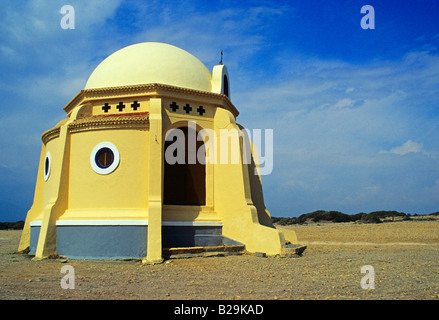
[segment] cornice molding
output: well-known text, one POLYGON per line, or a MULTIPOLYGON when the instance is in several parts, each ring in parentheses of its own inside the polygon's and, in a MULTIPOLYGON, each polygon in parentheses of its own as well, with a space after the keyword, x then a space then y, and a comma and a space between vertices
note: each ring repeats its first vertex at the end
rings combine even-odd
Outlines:
POLYGON ((103 115, 97 115, 86 118, 79 119, 74 121, 68 125, 69 132, 72 133, 83 131, 98 129, 109 129, 132 128, 141 128, 145 129, 149 127, 149 113, 145 112, 140 113, 119 114, 103 115))
MULTIPOLYGON (((69 133, 74 133, 83 131, 105 129, 128 129, 132 128, 141 129, 149 129, 149 112, 143 112, 141 113, 118 114, 102 115, 97 115, 79 119, 68 124, 68 129, 69 133)), ((49 141, 59 137, 60 133, 60 125, 43 133, 41 138, 44 144, 47 144, 49 141)))
POLYGON ((46 143, 51 140, 59 137, 60 133, 60 126, 56 127, 46 131, 42 134, 41 138, 44 144, 48 144, 46 143))
POLYGON ((236 118, 239 114, 239 112, 226 95, 204 91, 185 88, 162 84, 154 83, 156 84, 148 84, 101 88, 81 90, 76 96, 69 101, 63 109, 64 109, 68 115, 77 105, 82 104, 96 100, 115 98, 123 96, 144 95, 154 97, 162 97, 173 96, 175 93, 212 100, 210 103, 215 104, 231 112, 236 118))

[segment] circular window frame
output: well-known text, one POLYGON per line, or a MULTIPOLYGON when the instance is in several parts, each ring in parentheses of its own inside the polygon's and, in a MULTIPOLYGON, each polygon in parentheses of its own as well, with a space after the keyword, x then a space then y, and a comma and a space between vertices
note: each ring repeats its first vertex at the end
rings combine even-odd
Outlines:
POLYGON ((43 168, 44 176, 44 180, 47 181, 49 179, 51 170, 51 157, 50 152, 46 152, 43 168))
POLYGON ((120 161, 120 155, 118 150, 117 147, 113 144, 109 142, 100 142, 102 143, 97 144, 92 151, 90 157, 90 163, 93 170, 97 173, 103 175, 109 174, 115 170, 118 166, 120 161), (97 159, 97 157, 98 153, 103 149, 108 149, 112 152, 114 157, 111 165, 105 168, 103 168, 98 164, 97 159))

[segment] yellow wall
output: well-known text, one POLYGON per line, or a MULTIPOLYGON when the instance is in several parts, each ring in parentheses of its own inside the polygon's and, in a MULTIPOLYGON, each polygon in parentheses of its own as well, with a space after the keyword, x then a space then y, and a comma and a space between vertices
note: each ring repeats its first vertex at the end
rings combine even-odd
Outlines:
MULTIPOLYGON (((223 235, 246 244, 246 249, 251 252, 264 252, 267 254, 280 254, 285 241, 281 232, 274 228, 259 224, 258 209, 265 212, 265 207, 258 208, 254 205, 263 206, 263 200, 259 199, 252 200, 251 183, 248 170, 247 165, 242 163, 241 157, 239 164, 217 164, 214 171, 215 209, 223 222, 223 235)), ((220 129, 240 130, 229 112, 221 108, 217 108, 215 118, 215 129, 218 134, 220 129)), ((233 144, 229 143, 229 155, 233 144)))
POLYGON ((80 132, 71 134, 70 180, 69 185, 70 194, 68 207, 72 210, 78 209, 127 208, 147 208, 147 182, 145 178, 148 173, 147 157, 148 153, 148 130, 117 129, 107 130, 96 130, 80 132), (120 154, 120 162, 116 170, 106 175, 102 175, 95 172, 90 165, 90 155, 94 147, 100 142, 110 142, 116 146, 120 154))
MULTIPOLYGON (((142 112, 150 111, 150 125, 132 127, 124 126, 120 128, 100 126, 76 129, 70 132, 68 127, 80 113, 81 106, 73 109, 68 120, 61 123, 60 135, 43 145, 36 187, 34 203, 28 214, 20 245, 21 250, 29 245, 29 221, 42 220, 42 226, 36 255, 42 257, 56 251, 56 220, 149 219, 148 248, 149 260, 158 261, 161 255, 161 221, 221 221, 223 225, 223 235, 246 245, 246 249, 251 252, 264 252, 268 254, 281 254, 285 241, 283 234, 271 225, 269 213, 264 205, 260 175, 253 176, 256 160, 249 165, 243 163, 241 149, 239 151, 238 163, 230 163, 233 143, 229 143, 227 163, 223 164, 220 155, 222 129, 241 130, 232 113, 221 106, 222 96, 215 98, 173 92, 164 98, 133 96, 128 99, 142 101, 142 112), (206 206, 162 206, 163 152, 165 134, 169 129, 188 125, 188 120, 196 122, 196 130, 209 129, 214 131, 217 138, 215 163, 207 163, 206 168, 206 206), (91 167, 90 156, 95 146, 102 142, 110 142, 118 148, 120 155, 120 163, 116 170, 106 175, 97 174, 91 167), (181 107, 188 102, 195 109, 201 104, 207 112, 201 117, 195 111, 189 115, 181 112, 170 112, 169 106, 175 100, 181 107), (46 151, 50 151, 52 160, 51 173, 47 182, 43 181, 44 160, 46 151)), ((103 97, 83 105, 83 116, 102 114, 103 97)), ((113 108, 121 98, 111 98, 113 108)), ((125 112, 130 112, 127 101, 125 112)))

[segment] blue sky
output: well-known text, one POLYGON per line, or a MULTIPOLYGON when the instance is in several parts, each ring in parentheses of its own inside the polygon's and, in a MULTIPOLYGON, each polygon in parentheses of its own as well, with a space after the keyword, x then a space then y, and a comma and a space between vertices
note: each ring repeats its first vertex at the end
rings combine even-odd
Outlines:
POLYGON ((0 221, 23 220, 32 203, 41 143, 41 134, 66 116, 62 107, 83 88, 90 74, 103 59, 120 48, 134 43, 150 41, 166 42, 186 50, 200 59, 210 69, 219 62, 221 49, 230 75, 232 101, 240 112, 238 122, 249 129, 274 129, 274 165, 272 174, 262 177, 266 205, 273 216, 294 216, 319 209, 334 210, 351 213, 379 210, 396 210, 411 213, 431 213, 439 209, 439 0, 389 1, 349 0, 345 1, 107 1, 40 1, 4 1, 0 7, 0 84, 2 101, 0 123, 0 221), (61 8, 66 3, 75 8, 75 30, 65 30, 60 27, 61 8), (360 12, 362 5, 372 5, 375 11, 375 30, 363 30, 359 24, 363 16, 360 12))

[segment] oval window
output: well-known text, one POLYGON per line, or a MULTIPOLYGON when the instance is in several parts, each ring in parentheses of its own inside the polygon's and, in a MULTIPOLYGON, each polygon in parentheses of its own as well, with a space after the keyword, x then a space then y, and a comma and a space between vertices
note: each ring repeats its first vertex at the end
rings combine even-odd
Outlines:
POLYGON ((44 166, 44 180, 47 181, 50 175, 51 165, 51 157, 49 152, 47 152, 45 157, 44 166))
POLYGON ((90 162, 93 169, 96 173, 101 174, 108 174, 114 171, 118 166, 120 158, 118 149, 112 143, 108 142, 102 142, 95 146, 91 154, 90 158, 90 162))

